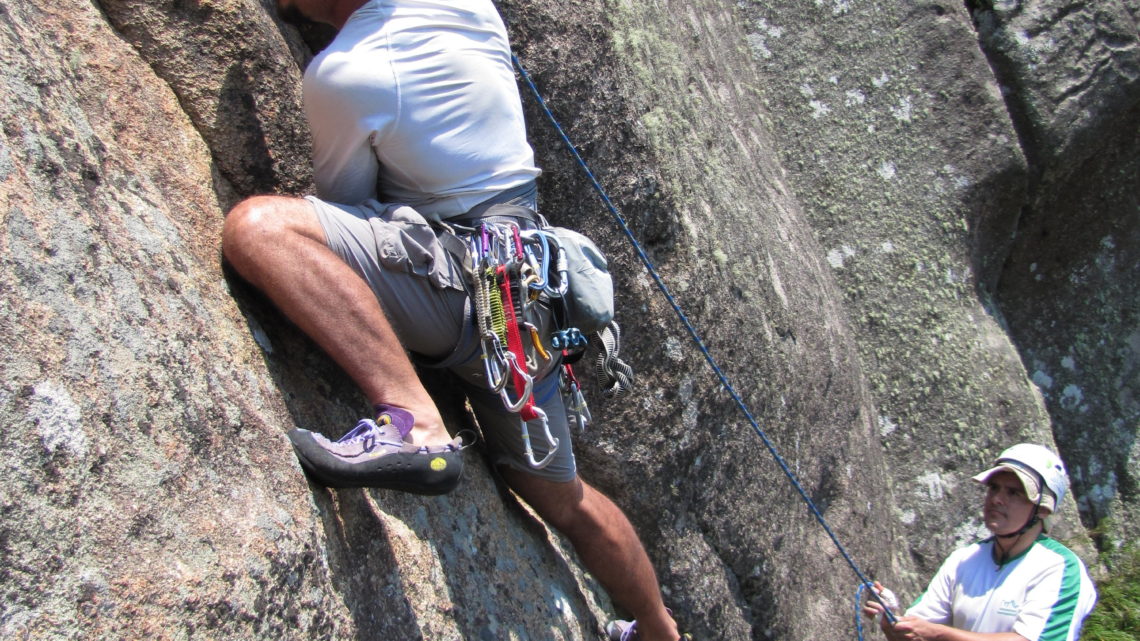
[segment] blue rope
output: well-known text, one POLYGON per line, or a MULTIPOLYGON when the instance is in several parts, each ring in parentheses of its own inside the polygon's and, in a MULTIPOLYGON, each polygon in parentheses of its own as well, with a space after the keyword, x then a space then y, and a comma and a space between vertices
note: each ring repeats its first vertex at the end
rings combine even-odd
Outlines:
MULTIPOLYGON (((601 198, 622 231, 630 242, 638 257, 721 383, 800 496, 812 514, 830 538, 840 553, 859 579, 861 585, 871 583, 844 547, 779 452, 769 439, 727 377, 719 366, 695 328, 681 308, 634 236, 628 225, 590 169, 549 108, 534 83, 516 55, 512 53, 513 63, 548 119, 601 198)), ((896 622, 895 615, 884 605, 886 615, 892 623, 896 622)), ((872 590, 871 595, 879 601, 878 595, 872 590)))
POLYGON ((864 641, 861 612, 862 600, 862 594, 868 585, 865 583, 860 583, 855 593, 854 615, 857 641, 864 641))

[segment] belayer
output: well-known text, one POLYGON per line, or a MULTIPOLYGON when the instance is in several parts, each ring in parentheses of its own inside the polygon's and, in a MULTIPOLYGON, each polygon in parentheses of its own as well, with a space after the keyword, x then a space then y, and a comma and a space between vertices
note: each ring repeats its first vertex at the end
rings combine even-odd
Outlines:
POLYGON ((567 404, 581 417, 584 412, 571 379, 566 390, 559 348, 581 342, 569 303, 567 260, 592 260, 589 243, 549 228, 537 211, 534 154, 527 140, 506 30, 491 0, 277 0, 281 16, 327 23, 339 30, 334 40, 312 60, 303 77, 303 100, 312 135, 315 197, 256 196, 237 204, 227 216, 222 242, 226 259, 341 366, 373 404, 373 413, 335 441, 315 431, 295 430, 288 435, 305 470, 315 481, 331 487, 380 487, 434 495, 452 491, 462 478, 464 438, 453 438, 411 363, 454 372, 474 411, 491 459, 509 486, 570 541, 584 565, 636 620, 611 622, 607 633, 615 640, 674 641, 681 636, 661 597, 654 569, 629 520, 612 501, 579 478, 571 445, 567 404))
MULTIPOLYGON (((983 523, 993 536, 953 552, 942 565, 921 597, 893 625, 887 616, 880 619, 880 627, 890 641, 1077 641, 1084 619, 1096 603, 1096 591, 1081 560, 1065 546, 1045 534, 1045 519, 1057 511, 1069 485, 1061 458, 1041 445, 1022 443, 1004 450, 990 468, 971 478, 986 487, 983 505, 983 523)), ((864 605, 864 614, 870 617, 882 615, 883 605, 871 599, 864 605)))

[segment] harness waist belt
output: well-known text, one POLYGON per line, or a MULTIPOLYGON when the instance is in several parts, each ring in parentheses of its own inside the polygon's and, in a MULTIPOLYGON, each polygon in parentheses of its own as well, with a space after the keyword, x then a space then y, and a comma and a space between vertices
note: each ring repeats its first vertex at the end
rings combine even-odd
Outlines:
POLYGON ((444 223, 468 227, 472 227, 481 223, 514 223, 521 229, 532 229, 542 227, 544 222, 538 214, 528 207, 506 204, 493 204, 486 207, 479 206, 462 215, 446 219, 444 223))

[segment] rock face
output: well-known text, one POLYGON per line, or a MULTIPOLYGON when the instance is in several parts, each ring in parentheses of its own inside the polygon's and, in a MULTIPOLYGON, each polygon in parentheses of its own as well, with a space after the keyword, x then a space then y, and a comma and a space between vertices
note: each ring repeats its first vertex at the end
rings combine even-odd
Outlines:
POLYGON ((1134 284, 1140 274, 1140 67, 1140 6, 1119 0, 1087 7, 1075 2, 1035 3, 1001 3, 975 12, 985 49, 1007 96, 1011 114, 1031 164, 1028 196, 1020 214, 1019 231, 1004 269, 998 294, 1027 371, 1041 390, 1050 413, 1057 443, 1067 455, 1082 515, 1088 524, 1099 524, 1118 540, 1136 539, 1140 459, 1137 429, 1140 419, 1140 309, 1134 284))
MULTIPOLYGON (((966 479, 1009 443, 1030 440, 1057 444, 1071 469, 1081 518, 1120 539, 1137 536, 1138 422, 1140 178, 1138 10, 1126 0, 950 3, 768 2, 503 0, 500 5, 520 57, 761 429, 859 568, 912 599, 947 552, 978 533, 977 493, 966 479)), ((262 192, 303 193, 309 185, 307 132, 299 107, 300 71, 311 55, 305 39, 255 0, 54 2, 0 1, 0 124, 0 318, 3 322, 0 559, 0 638, 421 639, 597 639, 614 607, 564 544, 500 487, 475 448, 467 451, 466 483, 447 498, 424 498, 383 491, 328 491, 307 483, 283 435, 295 425, 340 434, 367 405, 333 363, 222 265, 218 247, 223 214, 241 197, 262 192)), ((624 353, 639 371, 638 394, 618 404, 592 398, 596 422, 576 443, 582 473, 626 508, 656 562, 668 603, 697 639, 849 639, 856 576, 706 363, 525 88, 531 135, 542 168, 541 208, 550 220, 587 231, 606 250, 616 277, 624 353)), ((1069 502, 1054 532, 1089 554, 1073 502, 1069 502)), ((460 427, 469 420, 443 378, 431 375, 449 417, 460 427)))

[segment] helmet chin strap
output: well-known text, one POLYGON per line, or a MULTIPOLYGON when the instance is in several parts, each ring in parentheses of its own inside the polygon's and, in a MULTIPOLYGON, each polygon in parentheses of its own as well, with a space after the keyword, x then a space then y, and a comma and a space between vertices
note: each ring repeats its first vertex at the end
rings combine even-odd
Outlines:
POLYGON ((1019 537, 1025 533, 1040 521, 1038 514, 1040 499, 1037 506, 1035 505, 1033 512, 1025 524, 1018 530, 1012 533, 1006 534, 995 534, 995 538, 1004 539, 1019 537))
POLYGON ((997 549, 1001 550, 1001 556, 997 563, 999 568, 1005 564, 1008 560, 1008 550, 1014 547, 1018 539, 1033 527, 1041 520, 1038 515, 1043 496, 1039 495, 1037 502, 1035 503, 1033 511, 1025 524, 1018 530, 1012 533, 1004 534, 995 534, 995 539, 1015 539, 1007 549, 995 542, 997 549))

